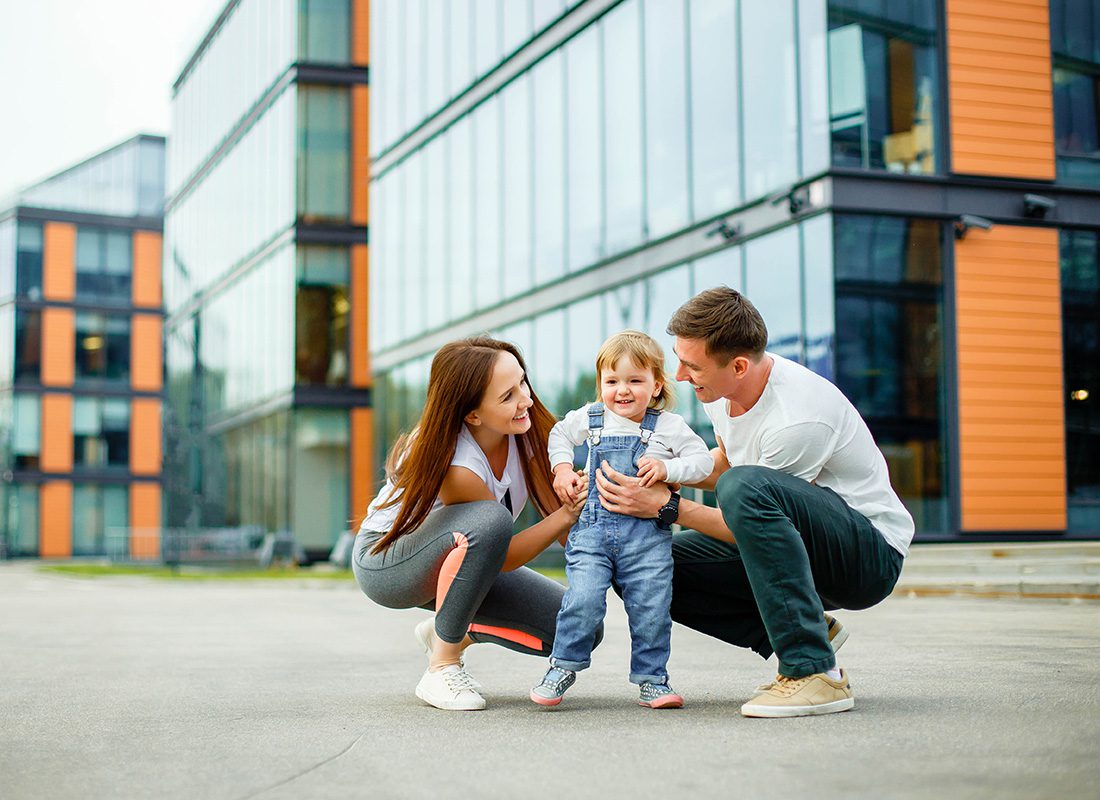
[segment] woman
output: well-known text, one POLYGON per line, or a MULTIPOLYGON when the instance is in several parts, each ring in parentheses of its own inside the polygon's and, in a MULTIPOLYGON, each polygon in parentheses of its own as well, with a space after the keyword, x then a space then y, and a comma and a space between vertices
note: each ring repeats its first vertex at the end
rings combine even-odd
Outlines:
POLYGON ((578 492, 576 504, 561 506, 555 495, 547 455, 548 434, 556 420, 530 389, 522 356, 512 344, 485 337, 475 337, 446 344, 433 358, 426 400, 418 426, 395 444, 387 463, 388 481, 371 504, 355 542, 353 570, 361 589, 374 601, 390 608, 428 607, 437 615, 417 626, 416 635, 429 654, 429 664, 416 689, 418 698, 446 710, 478 710, 486 706, 479 687, 466 670, 461 654, 474 642, 493 642, 517 651, 547 657, 551 651, 556 617, 564 591, 559 584, 521 566, 569 531, 583 507, 585 492, 578 492), (513 536, 513 526, 529 496, 544 519, 513 536))

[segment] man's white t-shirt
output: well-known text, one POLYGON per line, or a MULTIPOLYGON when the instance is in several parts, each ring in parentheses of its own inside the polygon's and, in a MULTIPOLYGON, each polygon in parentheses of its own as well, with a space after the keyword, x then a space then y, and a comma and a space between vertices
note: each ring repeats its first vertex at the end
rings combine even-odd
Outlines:
MULTIPOLYGON (((487 457, 463 423, 456 444, 455 452, 449 465, 467 468, 483 480, 498 502, 504 503, 506 494, 513 518, 517 519, 527 501, 528 494, 518 446, 515 436, 509 436, 508 455, 504 471, 499 479, 494 474, 487 457)), ((400 510, 400 503, 387 508, 379 508, 393 495, 394 487, 391 481, 387 481, 371 503, 359 530, 365 531, 386 532, 390 530, 400 510)), ((434 501, 431 512, 443 506, 438 496, 434 501)))
POLYGON ((866 516, 890 545, 905 557, 914 533, 914 521, 891 487, 886 461, 857 410, 834 384, 799 364, 772 353, 765 354, 773 360, 771 373, 760 399, 744 415, 730 417, 726 398, 703 405, 731 466, 754 465, 772 468, 834 490, 853 509, 866 516))

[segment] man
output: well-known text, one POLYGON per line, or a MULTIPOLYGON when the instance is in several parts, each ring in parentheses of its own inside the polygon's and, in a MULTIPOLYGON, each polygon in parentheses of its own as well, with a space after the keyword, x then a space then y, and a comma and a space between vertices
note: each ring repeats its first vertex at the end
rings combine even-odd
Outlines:
POLYGON ((672 618, 694 629, 779 660, 779 676, 740 709, 745 716, 787 717, 848 711, 854 703, 846 672, 837 668, 834 651, 847 637, 839 622, 823 613, 828 608, 862 609, 877 604, 892 592, 913 535, 913 520, 890 486, 886 462, 857 410, 834 385, 802 366, 766 351, 767 331, 761 315, 747 299, 732 289, 720 287, 702 292, 680 307, 668 325, 679 361, 676 379, 689 382, 715 428, 714 471, 699 487, 717 491, 718 509, 681 499, 662 483, 647 488, 605 466, 596 475, 604 507, 638 517, 658 517, 664 525, 674 521, 694 531, 675 537, 672 618))

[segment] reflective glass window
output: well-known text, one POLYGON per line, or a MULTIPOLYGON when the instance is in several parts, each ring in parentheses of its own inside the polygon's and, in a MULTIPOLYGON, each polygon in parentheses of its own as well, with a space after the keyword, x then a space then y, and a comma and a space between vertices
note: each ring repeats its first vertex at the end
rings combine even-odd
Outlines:
POLYGON ((743 291, 743 284, 742 247, 730 247, 698 259, 693 264, 693 293, 697 294, 701 291, 719 286, 727 286, 738 291, 743 291))
POLYGON ((298 214, 306 220, 343 220, 347 218, 349 197, 349 154, 350 140, 349 91, 344 87, 300 86, 299 91, 298 152, 298 214))
POLYGON ((648 301, 645 281, 634 281, 604 292, 602 296, 604 301, 604 339, 626 329, 645 330, 647 321, 648 301))
POLYGON ((39 466, 40 446, 40 399, 39 395, 16 393, 13 397, 13 418, 12 461, 15 469, 37 470, 39 466))
POLYGON ((16 240, 17 236, 15 220, 10 218, 0 222, 0 300, 11 296, 15 291, 15 272, 16 240))
POLYGON ((647 0, 644 5, 645 112, 647 232, 649 238, 658 238, 683 226, 690 218, 688 182, 688 137, 685 16, 684 0, 647 0))
POLYGON ((77 379, 109 380, 122 382, 130 380, 131 323, 130 316, 77 311, 75 315, 75 375, 77 379))
POLYGON ((533 256, 536 284, 545 283, 558 277, 565 271, 565 126, 563 73, 564 65, 561 52, 557 50, 532 69, 533 94, 536 99, 534 106, 534 127, 533 164, 534 173, 533 200, 534 207, 533 256))
POLYGON ((423 151, 419 151, 406 161, 403 168, 405 184, 404 211, 404 248, 401 269, 403 281, 403 293, 400 299, 404 312, 404 325, 403 330, 405 337, 419 333, 424 327, 424 232, 426 228, 424 185, 423 151))
POLYGON ((446 170, 444 140, 438 137, 427 144, 422 152, 425 163, 425 222, 423 235, 425 252, 424 261, 424 284, 425 328, 430 329, 442 326, 447 321, 447 297, 450 286, 450 276, 448 266, 449 251, 445 244, 447 229, 444 221, 447 217, 445 188, 446 170))
POLYGON ((15 294, 35 300, 42 299, 42 289, 43 232, 41 224, 19 222, 16 240, 16 265, 15 294))
POLYGON ((475 208, 476 256, 475 260, 476 288, 474 302, 478 308, 495 304, 501 297, 501 232, 501 160, 500 102, 498 94, 480 106, 473 114, 473 135, 476 154, 474 178, 475 208))
MULTIPOLYGON (((677 309, 691 297, 691 266, 686 264, 662 271, 645 280, 647 304, 645 325, 641 330, 654 338, 662 347, 665 357, 664 369, 668 377, 669 389, 676 398, 676 411, 688 419, 692 419, 691 402, 693 397, 685 395, 676 384, 675 373, 678 363, 673 347, 675 338, 665 332, 669 321, 677 309)), ((693 395, 689 390, 687 395, 693 395)))
POLYGON ((296 366, 296 383, 318 385, 342 385, 346 383, 348 372, 348 318, 350 307, 348 292, 349 255, 347 248, 300 245, 297 250, 298 276, 295 316, 296 332, 295 360, 296 366))
POLYGON ((473 50, 473 38, 474 0, 445 0, 448 11, 448 27, 446 31, 449 49, 448 91, 451 98, 461 94, 473 80, 474 71, 473 50))
POLYGON ((606 159, 605 209, 607 252, 612 255, 638 244, 643 238, 643 200, 644 194, 642 160, 642 107, 640 3, 630 1, 613 10, 603 19, 603 64, 604 86, 603 93, 606 118, 604 133, 604 148, 606 159))
POLYGON ((348 63, 350 56, 350 38, 349 33, 351 29, 350 0, 299 0, 298 26, 299 46, 299 55, 301 60, 333 63, 348 63))
POLYGON ((14 371, 13 378, 16 383, 40 383, 40 375, 42 340, 42 314, 40 310, 18 308, 15 312, 15 336, 14 371))
MULTIPOLYGON (((348 411, 341 409, 320 409, 302 408, 295 411, 292 500, 293 514, 291 525, 298 543, 309 550, 328 552, 348 526, 349 496, 349 434, 348 411)), ((271 506, 273 498, 266 498, 266 503, 271 506)))
POLYGON ((404 6, 404 46, 400 50, 404 56, 403 132, 410 130, 418 125, 425 115, 425 85, 423 68, 424 64, 424 31, 423 3, 419 0, 407 0, 401 4, 404 6))
POLYGON ((833 225, 831 217, 827 215, 820 215, 801 224, 805 315, 804 346, 805 350, 804 361, 807 367, 830 380, 835 381, 834 355, 835 351, 835 327, 832 229, 833 225))
POLYGON ((564 404, 567 410, 578 408, 595 398, 596 385, 595 361, 599 345, 605 339, 603 306, 602 297, 596 296, 571 304, 567 309, 568 340, 567 357, 567 400, 564 404))
POLYGON ((425 97, 426 112, 430 115, 440 108, 448 97, 448 88, 447 84, 448 48, 451 44, 450 30, 446 27, 448 23, 448 3, 444 0, 428 0, 425 8, 426 12, 424 21, 425 97))
POLYGON ((4 528, 7 532, 7 551, 10 556, 37 556, 39 552, 38 544, 39 488, 36 484, 8 484, 6 493, 0 490, 0 498, 7 501, 0 509, 0 513, 6 521, 4 528))
POLYGON ((1050 0, 1050 25, 1053 72, 1053 97, 1057 177, 1060 182, 1092 186, 1100 185, 1100 4, 1093 0, 1050 0))
POLYGON ((914 517, 918 532, 944 532, 947 528, 946 445, 944 431, 944 346, 941 226, 936 222, 885 217, 838 215, 834 219, 834 265, 836 284, 836 383, 859 410, 888 461, 893 486, 914 517))
POLYGON ((742 80, 742 104, 745 200, 756 199, 796 180, 798 176, 798 103, 793 6, 791 2, 774 3, 742 2, 740 19, 742 80))
POLYGON ((506 55, 514 51, 530 37, 532 30, 532 7, 531 0, 506 0, 501 3, 502 15, 502 53, 506 55))
POLYGON ((523 75, 503 90, 501 96, 504 135, 503 150, 503 245, 504 249, 503 280, 505 296, 514 296, 530 288, 533 276, 531 253, 532 245, 532 197, 531 120, 532 112, 529 75, 523 75))
POLYGON ((95 299, 101 302, 129 304, 131 300, 132 266, 131 232, 80 226, 77 230, 76 249, 76 296, 82 299, 95 299))
POLYGON ((745 294, 762 315, 768 330, 768 349, 788 359, 802 362, 802 308, 799 234, 797 226, 790 226, 773 233, 752 240, 745 245, 746 283, 745 294))
POLYGON ((473 8, 474 16, 474 42, 475 72, 477 76, 482 76, 498 63, 502 50, 500 0, 474 0, 473 8))
POLYGON ((567 4, 566 0, 533 0, 533 24, 535 30, 539 30, 555 20, 563 11, 567 4))
POLYGON ((74 396, 72 417, 74 470, 83 467, 127 467, 129 461, 130 405, 128 400, 121 398, 99 398, 74 396))
POLYGON ((102 555, 125 550, 125 543, 128 538, 128 488, 124 485, 110 485, 104 486, 78 483, 73 485, 72 502, 72 552, 74 556, 102 555))
POLYGON ((833 165, 929 175, 937 170, 936 122, 938 117, 938 26, 935 0, 915 0, 905 3, 868 3, 857 0, 829 0, 829 72, 833 165))
POLYGON ((600 132, 602 115, 599 82, 599 42, 597 29, 593 27, 570 41, 565 47, 567 71, 568 168, 568 264, 571 271, 594 263, 602 257, 601 234, 603 227, 601 193, 602 153, 600 132))
POLYGON ((447 245, 450 269, 449 309, 451 318, 460 318, 469 314, 473 307, 473 298, 476 285, 474 275, 474 245, 473 148, 470 117, 466 117, 453 126, 446 137, 448 171, 447 192, 447 210, 443 222, 447 230, 447 245))
POLYGON ((1094 533, 1100 531, 1100 235, 1093 232, 1066 230, 1061 233, 1061 265, 1063 344, 1066 398, 1065 402, 1068 509, 1068 526, 1070 530, 1094 533))
POLYGON ((830 160, 829 80, 828 57, 828 22, 826 5, 818 0, 796 0, 798 39, 799 86, 801 122, 801 178, 817 175, 829 169, 830 160))
POLYGON ((537 395, 552 413, 560 417, 570 410, 566 405, 568 401, 567 360, 566 354, 567 338, 565 311, 560 309, 539 315, 534 321, 534 363, 531 367, 531 383, 537 395))
POLYGON ((739 204, 742 196, 740 182, 739 83, 738 49, 730 44, 738 41, 737 22, 737 4, 724 0, 691 0, 689 7, 691 31, 691 123, 694 209, 696 218, 703 219, 731 209, 739 204))

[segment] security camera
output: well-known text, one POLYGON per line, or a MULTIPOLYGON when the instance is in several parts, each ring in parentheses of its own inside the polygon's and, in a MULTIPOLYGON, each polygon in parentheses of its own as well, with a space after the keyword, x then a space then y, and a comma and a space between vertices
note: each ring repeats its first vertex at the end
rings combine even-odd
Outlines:
POLYGON ((982 230, 990 230, 994 224, 990 219, 971 214, 963 214, 958 217, 954 224, 955 234, 955 239, 963 239, 971 228, 978 228, 982 230))
POLYGON ((716 225, 706 231, 705 236, 709 238, 720 234, 724 240, 731 241, 741 236, 743 230, 741 225, 735 224, 731 225, 727 221, 723 220, 716 225))
POLYGON ((1028 193, 1024 195, 1024 213, 1026 217, 1040 219, 1044 218, 1057 207, 1057 202, 1047 197, 1041 195, 1028 193))

